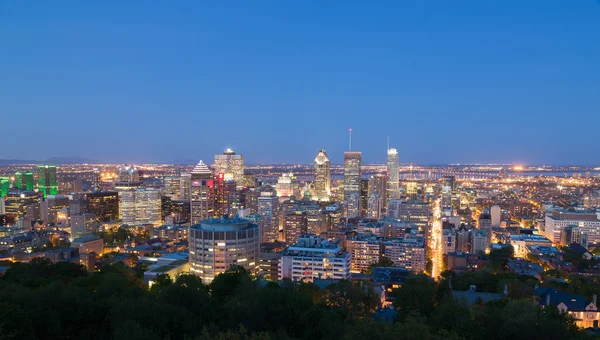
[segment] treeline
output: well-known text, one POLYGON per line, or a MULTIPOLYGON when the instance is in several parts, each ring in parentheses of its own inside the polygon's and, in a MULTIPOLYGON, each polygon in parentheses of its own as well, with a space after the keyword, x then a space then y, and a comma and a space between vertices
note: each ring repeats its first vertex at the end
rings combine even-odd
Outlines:
POLYGON ((149 288, 141 282, 135 271, 119 264, 104 266, 100 272, 88 273, 79 265, 63 262, 53 264, 44 260, 36 260, 31 263, 14 263, 0 279, 0 339, 184 339, 188 340, 205 339, 438 339, 570 339, 586 338, 585 334, 575 327, 572 320, 555 309, 542 309, 532 303, 530 299, 502 300, 469 308, 452 300, 447 279, 436 283, 426 276, 410 277, 404 286, 394 292, 396 314, 390 322, 377 321, 372 317, 380 299, 368 285, 343 281, 321 289, 315 285, 289 282, 269 283, 255 281, 244 269, 234 268, 206 285, 193 275, 181 275, 174 282, 163 275, 149 288))

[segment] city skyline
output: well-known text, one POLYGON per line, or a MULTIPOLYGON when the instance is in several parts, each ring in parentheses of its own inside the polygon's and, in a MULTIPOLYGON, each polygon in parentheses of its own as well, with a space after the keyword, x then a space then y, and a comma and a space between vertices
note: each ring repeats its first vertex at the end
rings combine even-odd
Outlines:
POLYGON ((386 136, 399 153, 401 163, 464 163, 593 164, 599 159, 597 126, 600 101, 594 90, 600 87, 600 71, 594 61, 600 59, 600 46, 594 43, 600 33, 600 7, 597 1, 562 2, 558 1, 503 3, 475 1, 446 2, 433 0, 320 6, 308 3, 271 2, 230 6, 183 1, 173 4, 120 2, 112 4, 70 2, 30 6, 20 1, 0 4, 0 33, 3 52, 0 57, 0 109, 6 129, 3 136, 12 143, 0 153, 0 159, 41 159, 47 156, 67 155, 114 162, 170 162, 181 159, 206 159, 229 146, 245 154, 250 163, 308 163, 319 149, 326 149, 334 164, 341 164, 346 145, 346 130, 354 127, 354 149, 364 153, 363 163, 385 162, 386 136), (44 133, 43 149, 36 138, 22 138, 24 122, 34 123, 44 133), (577 138, 561 138, 576 133, 577 138))

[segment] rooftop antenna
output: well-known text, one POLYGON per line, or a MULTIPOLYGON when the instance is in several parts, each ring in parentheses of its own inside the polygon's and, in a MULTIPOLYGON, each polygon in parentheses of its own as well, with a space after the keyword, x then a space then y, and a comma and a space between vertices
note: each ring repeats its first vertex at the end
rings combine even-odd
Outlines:
POLYGON ((390 140, 388 135, 387 137, 387 148, 388 152, 390 148, 390 140))
POLYGON ((350 128, 349 131, 349 151, 351 151, 352 147, 352 128, 350 128))

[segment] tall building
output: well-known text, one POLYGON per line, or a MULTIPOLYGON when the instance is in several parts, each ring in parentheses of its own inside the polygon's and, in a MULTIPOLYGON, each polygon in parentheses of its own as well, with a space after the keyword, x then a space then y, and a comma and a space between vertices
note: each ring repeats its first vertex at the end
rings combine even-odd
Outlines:
POLYGON ((93 213, 99 222, 116 221, 119 217, 119 194, 115 191, 98 191, 85 194, 86 201, 87 204, 83 212, 93 213))
POLYGON ((46 198, 48 194, 49 195, 54 195, 58 194, 57 178, 56 171, 56 166, 52 165, 38 165, 38 191, 42 193, 46 198))
POLYGON ((203 220, 214 217, 215 191, 215 185, 212 173, 206 165, 201 160, 191 172, 190 192, 191 224, 194 225, 199 223, 203 220))
POLYGON ((376 194, 382 201, 382 207, 386 207, 388 199, 386 199, 387 193, 387 183, 386 176, 382 174, 375 174, 369 178, 368 189, 368 194, 369 198, 372 194, 376 194))
POLYGON ((400 197, 399 184, 399 163, 398 153, 395 148, 389 148, 387 151, 387 199, 397 199, 400 197))
POLYGON ((315 171, 315 179, 314 184, 315 188, 315 192, 314 196, 316 200, 321 201, 329 201, 331 193, 331 178, 330 161, 325 150, 320 150, 314 161, 315 171))
POLYGON ((220 217, 224 215, 231 215, 234 213, 232 205, 232 201, 236 190, 236 182, 232 179, 226 180, 223 173, 217 173, 215 181, 215 212, 214 214, 216 217, 220 217))
POLYGON ((189 260, 191 273, 201 278, 204 284, 208 284, 218 275, 224 272, 233 266, 242 266, 253 274, 257 274, 260 252, 260 227, 256 224, 251 223, 247 220, 238 218, 222 218, 217 219, 211 218, 190 227, 189 232, 189 260))
POLYGON ((282 174, 279 178, 276 186, 277 196, 282 197, 288 197, 292 196, 299 197, 299 184, 297 178, 291 173, 286 173, 282 174))
POLYGON ((442 239, 441 243, 442 247, 442 254, 445 255, 449 253, 449 252, 453 252, 456 251, 456 247, 457 243, 456 233, 454 229, 443 229, 442 234, 442 239))
POLYGON ((493 224, 492 220, 492 216, 487 208, 484 208, 482 212, 479 217, 478 228, 483 231, 484 231, 487 236, 487 243, 491 245, 492 235, 493 233, 492 228, 493 224))
POLYGON ((298 240, 300 236, 307 233, 307 212, 300 208, 292 208, 286 212, 285 216, 283 216, 284 220, 284 239, 287 244, 295 244, 298 240))
POLYGON ((168 196, 173 200, 176 200, 181 199, 181 177, 179 176, 166 176, 163 178, 164 184, 164 194, 168 196))
POLYGON ((381 259, 383 247, 382 241, 374 237, 365 237, 360 234, 357 236, 346 240, 346 249, 350 254, 351 268, 351 272, 356 273, 366 272, 372 264, 377 263, 381 259))
POLYGON ((266 188, 260 192, 260 195, 257 200, 258 205, 257 212, 261 217, 261 229, 262 237, 261 242, 265 243, 276 242, 279 238, 279 199, 276 195, 276 191, 271 188, 266 188))
POLYGON ((372 193, 369 197, 368 202, 367 217, 375 219, 379 219, 381 216, 382 201, 379 196, 378 194, 372 193))
POLYGON ((180 192, 179 199, 188 201, 192 198, 190 198, 191 178, 191 174, 186 174, 184 173, 180 175, 180 192))
POLYGON ((566 227, 573 225, 577 226, 580 233, 588 235, 588 242, 591 244, 600 244, 600 222, 596 213, 592 212, 579 212, 556 209, 551 212, 546 213, 544 229, 544 236, 546 237, 555 244, 560 244, 561 240, 561 235, 566 227))
POLYGON ((387 216, 393 218, 414 223, 422 231, 427 231, 429 224, 431 215, 429 202, 427 202, 416 200, 390 200, 388 204, 387 216))
POLYGON ((23 174, 20 172, 15 172, 14 177, 14 182, 12 187, 14 188, 23 189, 23 174))
POLYGON ((10 178, 6 177, 0 177, 0 197, 2 197, 6 196, 10 188, 10 178))
POLYGON ((25 190, 28 191, 33 191, 34 189, 34 177, 32 172, 26 172, 25 175, 24 183, 25 185, 25 190))
POLYGON ((139 187, 134 190, 125 190, 119 191, 119 216, 123 224, 132 225, 142 225, 147 224, 158 225, 162 225, 161 216, 161 195, 160 191, 156 189, 139 187))
POLYGON ((361 185, 361 164, 362 152, 353 152, 349 151, 344 153, 344 198, 346 210, 346 216, 352 218, 356 217, 360 215, 361 207, 360 193, 361 185))
POLYGON ((329 244, 325 239, 312 235, 308 234, 300 237, 296 244, 287 248, 282 254, 279 265, 279 280, 288 279, 295 281, 313 282, 316 279, 332 279, 336 280, 349 279, 350 275, 350 253, 343 251, 341 246, 337 244, 329 244))
POLYGON ((92 213, 84 213, 80 214, 74 215, 70 217, 71 237, 73 239, 83 236, 91 234, 96 231, 98 226, 96 216, 92 213))
POLYGON ((484 230, 472 229, 469 231, 469 235, 470 243, 471 247, 470 252, 474 254, 481 253, 485 253, 489 245, 487 232, 484 230))
POLYGON ((244 158, 242 154, 237 154, 231 149, 229 148, 224 151, 224 153, 219 155, 215 155, 215 161, 214 168, 216 173, 224 173, 225 180, 233 179, 236 183, 236 188, 241 189, 244 185, 244 158))

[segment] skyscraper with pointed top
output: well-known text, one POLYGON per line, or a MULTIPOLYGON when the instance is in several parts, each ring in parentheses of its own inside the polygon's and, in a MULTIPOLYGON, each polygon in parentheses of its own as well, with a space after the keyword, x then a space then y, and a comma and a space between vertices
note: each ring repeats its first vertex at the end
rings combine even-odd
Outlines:
POLYGON ((315 169, 315 179, 314 183, 315 187, 315 195, 316 200, 323 201, 328 201, 330 197, 331 178, 330 161, 325 150, 320 150, 314 161, 315 169))
POLYGON ((191 172, 190 189, 190 217, 192 225, 198 224, 202 220, 214 217, 215 191, 215 185, 212 173, 208 167, 207 167, 201 160, 191 172))
POLYGON ((346 216, 350 218, 358 217, 361 209, 360 191, 361 179, 361 162, 362 154, 361 152, 351 151, 352 143, 351 139, 352 129, 349 129, 349 151, 344 153, 344 200, 346 211, 346 216))

